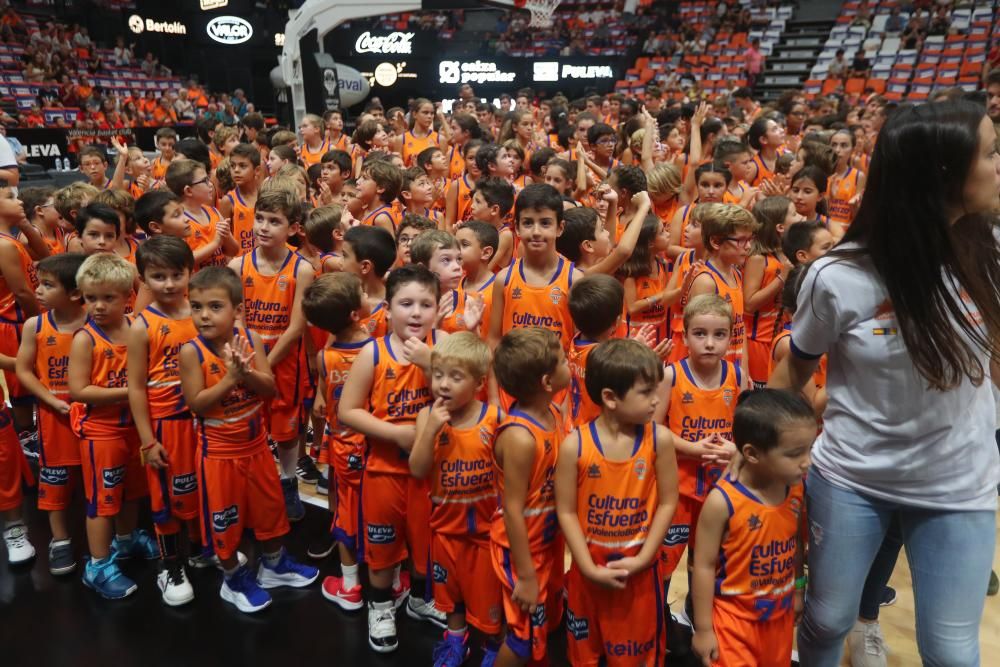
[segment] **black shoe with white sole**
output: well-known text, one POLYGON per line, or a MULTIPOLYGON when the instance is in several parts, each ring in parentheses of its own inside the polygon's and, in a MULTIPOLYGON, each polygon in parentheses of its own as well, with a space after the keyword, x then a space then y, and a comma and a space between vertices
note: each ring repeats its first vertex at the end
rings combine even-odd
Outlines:
POLYGON ((297 461, 296 475, 303 483, 310 484, 317 484, 321 476, 312 458, 308 455, 304 455, 297 461))

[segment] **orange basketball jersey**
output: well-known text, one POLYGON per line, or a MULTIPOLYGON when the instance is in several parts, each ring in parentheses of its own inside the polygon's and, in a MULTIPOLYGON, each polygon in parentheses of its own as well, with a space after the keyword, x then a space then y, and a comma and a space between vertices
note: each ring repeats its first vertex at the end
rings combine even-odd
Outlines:
MULTIPOLYGON (((273 275, 264 275, 257 269, 257 250, 255 250, 241 258, 241 273, 244 295, 244 322, 247 328, 257 332, 261 337, 268 352, 290 323, 294 296, 296 288, 296 274, 300 263, 306 261, 296 253, 289 251, 284 262, 278 272, 273 275)), ((295 355, 294 350, 288 355, 295 355)))
POLYGON ((341 393, 355 359, 369 340, 355 343, 333 343, 324 349, 319 370, 323 378, 326 409, 326 433, 329 437, 331 466, 335 469, 339 479, 343 480, 348 479, 356 484, 360 482, 364 467, 365 437, 342 424, 337 414, 341 393))
POLYGON ((523 259, 519 259, 510 265, 503 274, 505 291, 502 334, 517 328, 538 326, 553 331, 560 337, 563 348, 568 351, 574 334, 574 325, 569 311, 568 297, 572 284, 572 275, 575 265, 564 258, 560 257, 556 268, 548 283, 543 286, 534 286, 528 284, 524 274, 523 259))
POLYGON ((725 607, 733 614, 751 620, 763 622, 779 618, 792 610, 795 576, 795 565, 800 517, 805 510, 804 483, 789 488, 783 503, 775 506, 764 504, 740 482, 728 476, 719 480, 716 487, 727 501, 729 517, 718 560, 715 595, 729 603, 725 607))
MULTIPOLYGON (((775 336, 771 344, 770 350, 768 370, 768 378, 772 374, 776 365, 775 352, 779 344, 786 338, 790 338, 792 329, 790 323, 786 323, 783 327, 780 333, 775 336)), ((820 359, 817 367, 813 374, 813 380, 816 387, 821 388, 826 387, 827 365, 827 356, 823 355, 820 359)))
POLYGON ((170 163, 170 160, 164 160, 162 156, 158 156, 152 161, 151 174, 153 180, 163 180, 165 177, 167 169, 170 163))
POLYGON ((312 151, 304 142, 299 150, 299 156, 301 161, 306 169, 320 162, 322 158, 331 148, 329 140, 324 138, 319 147, 316 151, 312 151))
POLYGON ((153 307, 149 306, 137 316, 146 324, 149 344, 147 376, 147 392, 150 416, 155 419, 161 419, 186 413, 188 409, 181 392, 179 364, 179 351, 182 346, 197 336, 197 329, 190 317, 178 320, 171 319, 153 307))
POLYGON ((836 174, 830 177, 827 194, 827 198, 830 220, 841 225, 849 225, 852 221, 854 212, 850 201, 858 192, 858 186, 860 171, 855 168, 849 167, 844 175, 836 174))
MULTIPOLYGON (((653 304, 640 312, 628 315, 629 336, 635 335, 641 327, 647 324, 653 325, 656 330, 656 337, 657 343, 668 335, 667 308, 661 300, 656 300, 653 304)), ((655 259, 656 270, 654 274, 634 278, 637 301, 654 297, 666 290, 670 275, 669 266, 661 259, 655 259)))
POLYGON ((653 203, 653 212, 661 221, 665 225, 669 226, 680 205, 678 197, 673 197, 665 203, 659 204, 653 203))
POLYGON ((590 353, 596 346, 597 342, 586 339, 581 335, 574 337, 567 355, 571 372, 570 396, 571 400, 571 421, 574 426, 581 426, 588 423, 601 414, 601 408, 591 400, 585 386, 586 368, 586 363, 590 353))
POLYGON ((732 271, 736 285, 731 287, 711 261, 706 260, 705 267, 698 275, 707 274, 711 276, 715 284, 715 293, 729 304, 733 312, 733 323, 729 349, 726 355, 726 360, 737 363, 742 359, 745 339, 744 306, 742 277, 738 271, 732 271))
POLYGON ((388 220, 391 224, 393 231, 397 228, 397 223, 396 216, 393 216, 392 207, 387 205, 383 205, 370 212, 363 217, 361 224, 372 226, 376 226, 377 222, 384 220, 388 220))
POLYGON ((751 187, 759 187, 762 182, 766 180, 774 180, 775 172, 767 166, 759 154, 753 156, 752 160, 757 167, 757 172, 756 176, 751 183, 751 187))
POLYGON ((237 241, 240 249, 240 254, 245 254, 253 250, 254 244, 253 228, 254 218, 254 209, 245 202, 238 188, 234 188, 224 196, 230 200, 232 207, 231 229, 233 238, 237 241))
MULTIPOLYGON (((127 387, 127 345, 113 343, 94 321, 89 321, 78 331, 90 337, 92 342, 90 384, 98 387, 109 388, 127 387)), ((133 423, 128 402, 97 406, 75 402, 71 404, 71 421, 75 433, 82 438, 95 440, 120 438, 122 429, 130 427, 133 423)))
MULTIPOLYGON (((68 364, 71 345, 75 332, 65 332, 58 330, 52 310, 37 316, 35 333, 36 343, 36 350, 34 368, 35 374, 46 389, 62 400, 69 402, 68 379, 68 364)), ((46 408, 45 403, 39 402, 39 408, 46 408)))
POLYGON ((406 167, 410 167, 416 165, 416 158, 419 153, 428 148, 438 145, 438 133, 432 130, 426 137, 417 137, 410 131, 405 132, 403 138, 402 150, 401 154, 406 167))
POLYGON ((429 481, 432 505, 430 525, 433 534, 452 535, 470 538, 485 544, 489 535, 492 518, 497 509, 497 497, 493 482, 494 470, 491 445, 501 417, 499 407, 483 403, 477 422, 469 428, 459 429, 447 424, 439 432, 435 441, 433 473, 429 481))
POLYGON ((451 147, 449 151, 449 171, 448 178, 452 180, 458 179, 463 175, 465 168, 465 158, 463 152, 457 147, 451 147))
MULTIPOLYGON (((202 455, 215 458, 233 458, 252 454, 267 443, 262 420, 262 400, 252 391, 241 383, 232 389, 230 393, 198 417, 198 440, 202 455)), ((206 340, 199 336, 190 341, 199 355, 206 390, 223 381, 227 373, 225 360, 218 356, 206 340)), ((250 340, 250 335, 247 330, 234 327, 233 336, 241 335, 250 340)))
MULTIPOLYGON (((202 206, 202 210, 208 218, 208 223, 204 224, 197 218, 185 210, 184 215, 189 219, 192 234, 185 239, 193 252, 214 240, 217 233, 216 226, 222 215, 213 207, 202 206)), ((221 243, 213 254, 201 261, 198 268, 206 266, 224 266, 226 262, 221 243)))
POLYGON ((473 193, 476 185, 470 179, 469 175, 465 172, 457 181, 457 195, 456 222, 463 222, 471 219, 471 209, 473 193))
MULTIPOLYGON (((732 426, 741 380, 740 367, 724 360, 719 387, 712 389, 699 387, 685 359, 671 365, 674 374, 666 420, 666 424, 674 434, 692 443, 715 434, 732 441, 732 426)), ((704 464, 694 458, 678 457, 679 493, 702 501, 722 472, 724 466, 704 464)))
POLYGON ((577 515, 586 543, 596 565, 604 565, 611 561, 637 555, 647 538, 658 501, 658 493, 654 468, 656 456, 656 424, 650 423, 636 427, 635 439, 631 455, 628 459, 617 461, 607 459, 597 430, 596 420, 575 430, 578 441, 577 464, 577 515))
MULTIPOLYGON (((529 477, 527 495, 524 508, 524 515, 531 553, 540 552, 554 541, 558 534, 558 523, 555 506, 554 485, 554 474, 558 447, 564 435, 563 418, 554 405, 548 406, 553 423, 553 429, 548 429, 532 417, 519 410, 515 404, 497 429, 497 437, 505 429, 514 427, 527 429, 535 443, 533 467, 529 477)), ((491 529, 491 541, 505 548, 511 548, 503 516, 504 475, 502 467, 494 460, 496 490, 500 503, 493 518, 491 529)))
MULTIPOLYGON (((747 333, 748 338, 769 345, 774 336, 777 319, 781 311, 781 291, 780 289, 772 300, 762 305, 756 312, 744 314, 744 321, 749 320, 750 327, 747 333)), ((775 281, 782 267, 780 260, 772 254, 766 254, 765 259, 765 267, 760 286, 762 290, 775 281)))
POLYGON ((388 334, 386 317, 387 309, 384 302, 378 304, 375 308, 371 310, 369 316, 359 321, 359 325, 373 338, 381 338, 388 334))
MULTIPOLYGON (((391 335, 387 335, 374 341, 374 375, 369 401, 369 412, 381 421, 401 425, 414 425, 418 413, 425 406, 433 402, 429 382, 420 368, 414 364, 403 364, 391 344, 391 335)), ((368 451, 367 470, 385 474, 409 475, 408 454, 394 443, 368 438, 368 451)), ((432 330, 430 344, 437 337, 432 330)))
MULTIPOLYGON (((0 275, 0 320, 12 324, 23 324, 27 317, 17 302, 5 279, 0 275)), ((23 244, 11 235, 0 233, 0 242, 7 241, 11 242, 17 250, 22 271, 29 286, 33 291, 37 286, 33 261, 23 244)))

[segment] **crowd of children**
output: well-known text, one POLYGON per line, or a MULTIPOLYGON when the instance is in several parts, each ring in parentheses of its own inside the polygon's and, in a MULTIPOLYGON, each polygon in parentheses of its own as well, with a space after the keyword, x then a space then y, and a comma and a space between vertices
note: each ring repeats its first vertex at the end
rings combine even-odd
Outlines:
POLYGON ((546 636, 564 621, 571 664, 660 665, 668 646, 666 594, 686 550, 695 651, 709 664, 789 664, 794 619, 805 587, 802 484, 825 398, 821 371, 806 398, 762 387, 785 354, 801 265, 823 255, 846 230, 864 187, 867 156, 889 104, 877 96, 847 119, 804 126, 802 136, 786 136, 783 115, 768 109, 731 124, 712 108, 654 104, 629 118, 623 99, 552 100, 537 108, 521 95, 506 117, 488 105, 469 105, 446 118, 430 100, 415 100, 403 128, 394 112, 371 104, 348 138, 340 112, 304 116, 298 132, 217 129, 209 146, 160 129, 155 160, 116 142, 113 174, 101 146, 80 151, 83 184, 0 192, 0 358, 11 406, 0 410, 0 506, 11 564, 34 557, 21 516, 21 479, 30 476, 17 435, 37 433, 38 505, 50 518, 48 562, 53 575, 73 573, 81 551, 71 543, 70 509, 79 486, 85 495, 87 553, 82 582, 107 599, 125 598, 138 587, 119 566, 127 558, 161 559, 157 583, 167 606, 184 605, 195 597, 185 568, 219 567, 222 598, 247 613, 270 605, 270 587, 311 585, 319 571, 290 557, 281 540, 304 514, 299 480, 329 495, 330 529, 309 548, 310 557, 339 556, 339 574, 321 581, 322 595, 345 611, 367 608, 370 647, 380 653, 397 650, 396 610, 444 629, 432 663, 457 666, 469 655, 471 625, 487 665, 537 664, 547 656, 546 636), (259 542, 256 567, 238 550, 247 528, 259 542), (141 502, 149 502, 153 531, 137 526, 141 502))

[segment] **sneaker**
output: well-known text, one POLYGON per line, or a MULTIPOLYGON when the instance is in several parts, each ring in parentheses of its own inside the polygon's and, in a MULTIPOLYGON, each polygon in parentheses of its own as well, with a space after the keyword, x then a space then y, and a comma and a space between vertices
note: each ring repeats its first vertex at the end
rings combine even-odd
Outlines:
MULTIPOLYGON (((217 555, 211 552, 203 552, 196 555, 188 556, 187 565, 193 569, 204 569, 213 567, 223 572, 221 563, 217 555)), ((239 566, 242 567, 246 565, 248 561, 246 555, 242 552, 237 552, 237 558, 239 566)))
POLYGON ((105 599, 123 599, 138 590, 135 582, 122 573, 116 561, 117 557, 113 551, 110 557, 99 563, 90 558, 86 565, 82 580, 85 585, 95 591, 105 599))
POLYGON ((18 435, 22 450, 25 456, 29 459, 37 461, 39 458, 39 443, 37 431, 21 431, 18 435))
POLYGON ((368 607, 368 625, 369 645, 375 651, 381 653, 389 653, 395 651, 398 647, 394 609, 392 603, 379 603, 369 602, 368 607))
POLYGON ((460 667, 468 656, 470 652, 467 646, 468 632, 460 637, 446 631, 443 640, 434 646, 432 657, 434 667, 460 667))
POLYGON ((297 461, 296 475, 303 483, 310 484, 317 484, 321 476, 312 458, 308 455, 304 455, 297 461))
POLYGON ((399 586, 394 586, 392 591, 393 603, 393 607, 398 610, 406 600, 410 594, 410 573, 406 570, 401 570, 399 580, 399 586))
POLYGON ((897 597, 896 590, 893 588, 885 585, 880 596, 879 605, 882 607, 893 605, 896 601, 897 597))
POLYGON ((326 558, 333 550, 336 545, 336 543, 328 531, 324 531, 314 539, 310 544, 307 550, 307 556, 312 559, 319 560, 326 558))
POLYGON ((220 596, 223 600, 232 604, 239 610, 245 613, 255 613, 271 605, 271 596, 259 586, 251 571, 244 566, 240 566, 238 570, 230 577, 224 577, 222 586, 220 590, 220 596))
POLYGON ((416 620, 429 622, 443 629, 447 629, 447 617, 445 613, 437 609, 433 601, 426 601, 422 598, 410 595, 406 605, 406 612, 408 616, 416 620))
POLYGON ((132 533, 130 542, 123 547, 117 535, 113 539, 111 547, 112 551, 116 556, 116 560, 127 560, 133 557, 141 558, 147 560, 155 560, 160 558, 160 553, 156 538, 148 531, 141 529, 136 529, 132 533))
POLYGON ((314 582, 318 576, 318 569, 314 567, 300 564, 291 558, 283 548, 279 561, 272 567, 267 564, 266 559, 261 558, 258 570, 257 582, 261 587, 266 589, 284 586, 299 588, 307 586, 314 582))
POLYGON ((483 646, 483 656, 481 664, 481 667, 494 667, 498 653, 498 648, 491 646, 483 646))
POLYGON ((161 591, 162 600, 166 605, 174 607, 183 605, 190 602, 194 599, 194 591, 186 575, 182 562, 178 559, 173 558, 165 562, 165 567, 157 574, 157 584, 161 591))
POLYGON ((27 529, 23 523, 17 523, 7 527, 3 532, 3 537, 8 553, 8 560, 10 565, 17 565, 25 563, 32 560, 35 556, 35 550, 28 538, 27 529))
POLYGON ((1000 580, 997 575, 996 572, 991 570, 990 580, 989 581, 987 595, 990 596, 995 596, 1000 590, 1000 580))
POLYGON ((269 436, 267 440, 269 449, 271 452, 275 462, 280 464, 280 460, 278 452, 278 447, 277 442, 272 439, 269 436))
POLYGON ((70 540, 64 540, 57 542, 50 542, 48 553, 49 565, 50 573, 57 576, 71 573, 75 570, 77 565, 73 553, 72 545, 70 540))
POLYGON ((297 522, 304 518, 305 512, 304 507, 299 496, 297 479, 294 476, 289 478, 281 479, 281 483, 288 520, 292 522, 297 522))
POLYGON ((316 491, 318 495, 327 496, 329 495, 329 471, 323 473, 317 483, 316 491))
POLYGON ((868 623, 857 621, 848 636, 848 649, 851 667, 886 667, 888 650, 878 622, 868 623))
POLYGON ((314 429, 310 424, 307 428, 305 436, 307 445, 314 443, 315 437, 314 429))
POLYGON ((361 586, 357 585, 351 589, 347 590, 343 589, 343 581, 342 577, 327 576, 322 583, 322 593, 324 597, 346 611, 357 611, 363 607, 364 603, 361 586))

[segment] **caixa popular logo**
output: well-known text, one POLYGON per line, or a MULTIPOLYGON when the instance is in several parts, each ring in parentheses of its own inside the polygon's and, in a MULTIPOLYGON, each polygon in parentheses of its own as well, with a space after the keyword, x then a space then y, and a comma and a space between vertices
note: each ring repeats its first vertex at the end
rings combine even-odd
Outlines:
POLYGON ((368 539, 371 544, 389 544, 395 542, 396 538, 395 530, 392 525, 384 524, 367 524, 368 539))
POLYGON ((219 16, 208 22, 206 29, 208 34, 211 39, 222 44, 231 45, 241 44, 250 40, 253 34, 253 26, 243 18, 232 16, 219 16))
POLYGON ((237 524, 239 520, 238 507, 234 504, 220 511, 216 511, 212 512, 213 531, 217 532, 223 532, 229 528, 237 524))
POLYGON ((106 469, 102 470, 103 488, 113 488, 123 483, 125 476, 126 466, 122 465, 106 469))
POLYGON ((178 475, 172 477, 172 490, 174 495, 183 495, 193 493, 197 491, 197 480, 195 472, 186 474, 178 475))

